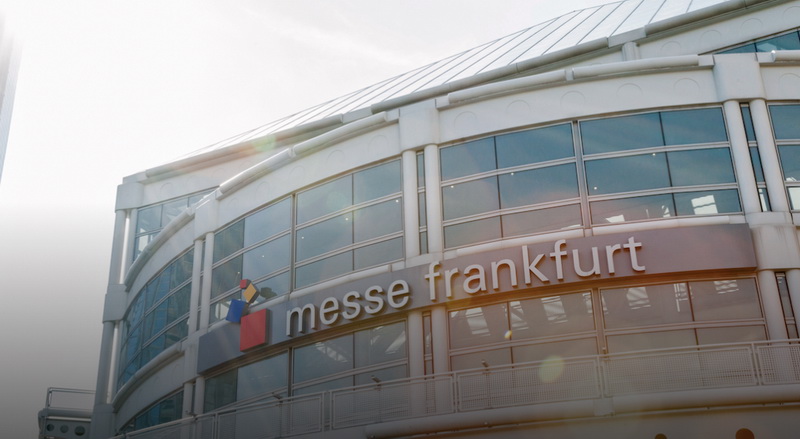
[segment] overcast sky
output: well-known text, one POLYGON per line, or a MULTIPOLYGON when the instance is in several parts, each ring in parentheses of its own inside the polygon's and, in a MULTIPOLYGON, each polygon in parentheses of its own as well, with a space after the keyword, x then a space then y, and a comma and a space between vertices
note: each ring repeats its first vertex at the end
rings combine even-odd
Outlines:
POLYGON ((611 1, 605 0, 415 0, 411 1, 357 0, 342 1, 283 0, 4 0, 0 9, 24 46, 8 147, 0 188, 0 292, 4 309, 0 327, 0 437, 33 438, 37 434, 36 417, 49 387, 95 388, 103 301, 107 283, 116 187, 123 177, 164 163, 215 142, 311 106, 573 10, 611 1))

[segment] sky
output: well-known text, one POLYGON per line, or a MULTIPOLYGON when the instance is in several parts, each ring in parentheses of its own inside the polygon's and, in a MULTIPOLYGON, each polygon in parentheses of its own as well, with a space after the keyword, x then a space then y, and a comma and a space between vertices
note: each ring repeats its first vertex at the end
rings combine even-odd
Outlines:
POLYGON ((498 0, 490 3, 485 0, 235 0, 69 0, 3 0, 0 13, 20 44, 22 54, 10 133, 0 187, 0 295, 4 309, 0 323, 0 434, 8 438, 33 438, 38 432, 35 415, 44 407, 47 387, 95 389, 103 304, 107 284, 116 190, 123 177, 163 164, 225 138, 576 9, 611 2, 607 0, 498 0))

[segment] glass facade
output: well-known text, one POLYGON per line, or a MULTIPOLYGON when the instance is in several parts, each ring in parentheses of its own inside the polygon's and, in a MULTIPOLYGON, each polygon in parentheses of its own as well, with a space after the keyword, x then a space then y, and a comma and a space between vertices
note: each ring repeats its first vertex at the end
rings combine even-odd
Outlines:
POLYGON ((800 35, 797 31, 794 31, 780 35, 761 39, 727 49, 716 53, 724 54, 741 53, 770 52, 776 50, 800 50, 800 35))
POLYGON ((121 326, 121 343, 119 367, 118 386, 121 386, 131 378, 135 372, 167 348, 186 337, 189 331, 187 323, 191 290, 191 279, 194 251, 190 250, 171 262, 166 268, 147 283, 139 292, 130 305, 121 326))
POLYGON ((766 339, 765 324, 754 278, 696 281, 605 289, 512 301, 449 312, 450 358, 453 370, 459 370, 533 361, 543 361, 555 356, 562 358, 597 354, 602 351, 614 353, 638 350, 762 340, 766 339))
POLYGON ((138 209, 133 250, 133 259, 136 259, 141 252, 169 222, 210 192, 206 191, 201 193, 179 198, 165 202, 138 209))
POLYGON ((770 105, 769 108, 773 130, 778 149, 785 184, 792 210, 800 210, 800 105, 770 105))
POLYGON ((183 418, 183 391, 179 391, 157 402, 139 413, 123 427, 121 433, 127 433, 134 431, 177 420, 183 418))

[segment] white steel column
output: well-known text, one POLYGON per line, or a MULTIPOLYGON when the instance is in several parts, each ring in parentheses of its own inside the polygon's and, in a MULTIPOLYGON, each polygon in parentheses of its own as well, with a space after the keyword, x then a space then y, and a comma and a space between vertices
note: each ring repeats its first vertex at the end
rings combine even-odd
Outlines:
POLYGON ((412 150, 407 150, 402 153, 403 207, 404 230, 405 240, 405 257, 408 258, 420 255, 419 222, 418 195, 417 188, 417 163, 416 152, 412 150))
POLYGON ((407 314, 408 338, 408 356, 410 377, 418 377, 425 375, 424 343, 423 320, 421 311, 412 311, 407 314))
POLYGON ((128 221, 128 226, 125 240, 128 244, 125 248, 122 257, 122 261, 123 265, 122 270, 122 279, 127 275, 128 270, 133 262, 134 247, 136 243, 135 239, 138 216, 138 209, 134 209, 129 210, 128 221))
POLYGON ((745 213, 761 212, 761 206, 754 172, 750 156, 748 143, 745 130, 739 102, 733 100, 729 100, 723 103, 725 115, 725 120, 729 135, 732 155, 737 177, 740 194, 743 206, 742 207, 745 213))
POLYGON ((800 334, 800 269, 792 269, 786 271, 786 280, 792 307, 792 309, 795 319, 795 325, 798 330, 798 334, 800 334))
POLYGON ((190 296, 189 309, 190 310, 188 320, 189 334, 193 333, 197 330, 198 314, 198 306, 200 302, 201 282, 201 277, 203 258, 203 239, 199 239, 194 241, 194 247, 192 271, 192 280, 190 296))
POLYGON ((196 413, 193 409, 192 403, 193 401, 193 392, 194 386, 192 382, 184 383, 183 390, 183 402, 182 404, 183 408, 183 412, 181 415, 182 418, 191 417, 196 413))
POLYGON ((790 212, 788 200, 782 178, 782 174, 775 141, 772 133, 771 124, 767 107, 764 99, 757 99, 750 102, 750 110, 759 151, 764 176, 768 191, 771 207, 773 211, 784 212, 790 212))
POLYGON ((446 308, 444 305, 431 308, 431 322, 432 342, 434 373, 443 373, 449 371, 449 348, 448 325, 448 316, 446 308))
POLYGON ((770 270, 763 270, 758 273, 759 289, 762 300, 769 339, 773 340, 788 339, 788 333, 786 328, 780 296, 774 271, 770 270))
POLYGON ((194 388, 194 402, 193 413, 200 414, 204 413, 204 407, 205 385, 205 378, 202 376, 198 376, 195 381, 194 388))
POLYGON ((198 324, 198 330, 205 331, 209 325, 211 290, 211 283, 213 259, 214 235, 213 231, 205 234, 205 253, 203 256, 203 270, 204 274, 200 292, 200 316, 198 324))
POLYGON ((442 252, 444 248, 443 243, 442 212, 441 187, 439 149, 437 145, 427 145, 424 149, 426 206, 428 247, 429 253, 433 253, 442 252))
POLYGON ((123 264, 125 251, 126 231, 126 224, 128 217, 128 212, 124 210, 117 210, 116 213, 112 244, 110 268, 109 269, 109 284, 122 284, 124 280, 123 264))

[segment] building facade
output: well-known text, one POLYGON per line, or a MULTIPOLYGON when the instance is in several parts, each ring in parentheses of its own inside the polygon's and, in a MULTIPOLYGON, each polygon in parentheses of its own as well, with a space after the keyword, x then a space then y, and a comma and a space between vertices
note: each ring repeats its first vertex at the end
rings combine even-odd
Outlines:
POLYGON ((800 425, 800 348, 796 316, 800 310, 800 1, 671 2, 630 0, 568 14, 466 53, 371 89, 374 95, 354 95, 200 152, 187 158, 125 178, 117 193, 117 213, 91 436, 234 438, 265 437, 529 437, 746 438, 795 437, 800 425), (406 86, 443 75, 439 84, 406 86))

